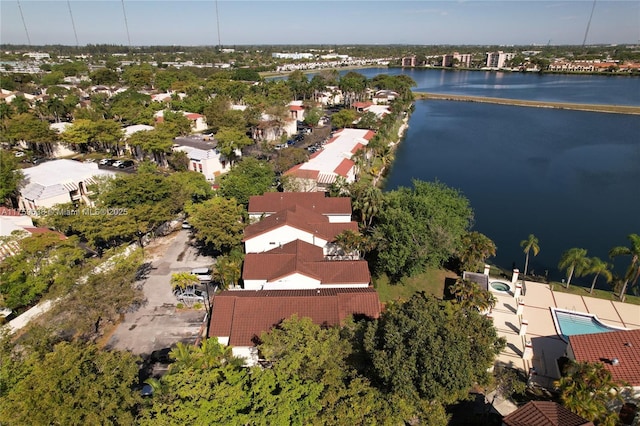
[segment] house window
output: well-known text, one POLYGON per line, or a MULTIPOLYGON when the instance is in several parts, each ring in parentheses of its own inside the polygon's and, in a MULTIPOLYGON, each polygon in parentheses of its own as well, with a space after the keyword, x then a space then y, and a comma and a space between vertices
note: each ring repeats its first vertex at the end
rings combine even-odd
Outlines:
POLYGON ((202 164, 197 165, 199 166, 199 170, 202 174, 203 170, 202 164))
POLYGON ((193 171, 197 171, 197 164, 196 162, 192 162, 193 170, 193 171))

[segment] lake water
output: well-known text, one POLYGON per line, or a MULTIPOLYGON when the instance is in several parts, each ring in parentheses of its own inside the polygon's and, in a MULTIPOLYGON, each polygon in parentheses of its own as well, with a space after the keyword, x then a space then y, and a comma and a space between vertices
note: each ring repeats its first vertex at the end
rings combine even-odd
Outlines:
MULTIPOLYGON (((541 250, 537 257, 530 259, 529 271, 559 279, 563 276, 556 268, 562 253, 572 247, 587 248, 589 256, 597 256, 606 261, 609 248, 618 245, 628 245, 627 234, 640 232, 640 116, 610 114, 449 101, 417 101, 404 141, 399 146, 394 164, 388 176, 385 190, 411 185, 412 179, 438 180, 461 191, 468 197, 475 212, 475 229, 489 236, 498 245, 497 257, 489 260, 509 270, 513 263, 522 270, 524 266, 524 255, 518 243, 532 233, 539 238, 541 250)), ((505 74, 478 72, 454 72, 423 70, 405 70, 417 83, 418 90, 443 93, 582 103, 640 105, 640 79, 623 77, 505 74)), ((370 78, 380 72, 396 74, 404 70, 365 69, 358 71, 370 78)), ((616 272, 623 274, 627 261, 616 262, 616 272)), ((590 283, 590 278, 575 278, 576 283, 590 283)))

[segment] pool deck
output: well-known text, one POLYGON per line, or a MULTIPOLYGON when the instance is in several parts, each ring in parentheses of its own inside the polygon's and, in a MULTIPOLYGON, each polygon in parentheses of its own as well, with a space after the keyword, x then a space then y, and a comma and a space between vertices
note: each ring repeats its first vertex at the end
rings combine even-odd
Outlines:
POLYGON ((498 301, 492 312, 494 323, 499 335, 507 339, 507 347, 497 356, 496 365, 507 366, 529 372, 532 366, 537 373, 531 380, 542 386, 548 387, 560 376, 555 360, 564 355, 567 345, 557 334, 551 313, 550 307, 596 315, 603 324, 630 329, 640 329, 640 306, 577 295, 552 291, 548 284, 525 281, 523 285, 523 293, 517 301, 512 294, 493 292, 498 301), (532 343, 532 356, 523 357, 527 340, 532 343), (528 324, 525 336, 520 335, 522 320, 527 320, 528 324), (518 300, 524 302, 521 315, 517 315, 518 300))

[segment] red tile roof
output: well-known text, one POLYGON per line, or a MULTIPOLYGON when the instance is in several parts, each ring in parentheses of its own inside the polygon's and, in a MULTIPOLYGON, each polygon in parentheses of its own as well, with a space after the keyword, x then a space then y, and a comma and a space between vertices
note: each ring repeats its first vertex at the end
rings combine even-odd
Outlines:
POLYGON ((575 414, 561 405, 554 402, 546 401, 531 401, 502 419, 503 424, 507 426, 593 426, 593 423, 575 414))
POLYGON ((367 262, 363 260, 325 260, 322 248, 313 245, 300 240, 295 240, 278 248, 262 253, 250 253, 245 256, 243 271, 243 280, 265 280, 269 282, 274 282, 285 277, 298 273, 318 280, 320 285, 355 284, 370 283, 370 275, 367 262))
POLYGON ((264 213, 271 214, 295 205, 299 205, 315 212, 320 213, 325 215, 332 214, 351 215, 352 211, 350 198, 346 197, 326 197, 324 193, 320 192, 273 192, 258 196, 250 196, 248 210, 249 214, 260 214, 264 213))
POLYGON ((334 289, 308 290, 235 291, 224 291, 215 296, 210 324, 209 336, 229 337, 229 344, 233 346, 253 346, 262 333, 295 314, 301 317, 310 317, 314 323, 326 326, 338 325, 350 315, 362 315, 372 318, 378 318, 380 314, 380 304, 378 295, 373 288, 361 288, 353 289, 338 288, 334 289))
POLYGON ((611 373, 614 380, 628 383, 632 386, 640 386, 640 329, 636 330, 616 331, 601 333, 570 336, 569 341, 570 348, 573 352, 576 362, 601 362, 611 373), (612 365, 611 359, 618 358, 618 365, 612 365))
POLYGON ((337 223, 330 223, 327 217, 300 206, 293 206, 280 211, 246 227, 244 230, 244 241, 283 226, 288 226, 316 235, 321 238, 328 241, 332 241, 337 235, 346 230, 350 230, 357 231, 357 222, 337 223))
POLYGON ((349 159, 343 159, 336 169, 333 171, 337 174, 344 177, 347 177, 349 171, 354 167, 355 163, 355 162, 349 159))
POLYGON ((352 154, 354 154, 365 146, 365 145, 361 143, 357 143, 351 151, 352 154))
POLYGON ((290 111, 297 111, 304 110, 304 107, 302 106, 295 105, 291 105, 289 108, 290 111))

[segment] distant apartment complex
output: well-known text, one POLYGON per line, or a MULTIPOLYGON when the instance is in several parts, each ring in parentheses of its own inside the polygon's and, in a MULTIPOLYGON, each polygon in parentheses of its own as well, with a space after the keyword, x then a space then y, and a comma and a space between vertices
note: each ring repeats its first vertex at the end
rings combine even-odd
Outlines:
POLYGON ((516 56, 516 53, 509 53, 501 51, 495 52, 487 52, 486 63, 486 67, 491 68, 502 68, 505 66, 506 62, 512 59, 516 56))
POLYGON ((452 53, 454 54, 449 54, 443 55, 442 66, 445 67, 450 67, 455 65, 464 67, 468 68, 471 66, 472 54, 461 54, 457 52, 452 53), (454 60, 456 62, 454 65, 454 60))

